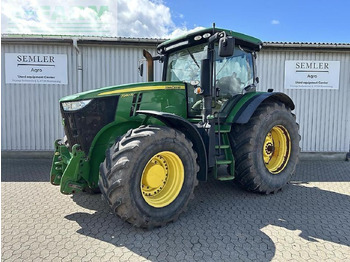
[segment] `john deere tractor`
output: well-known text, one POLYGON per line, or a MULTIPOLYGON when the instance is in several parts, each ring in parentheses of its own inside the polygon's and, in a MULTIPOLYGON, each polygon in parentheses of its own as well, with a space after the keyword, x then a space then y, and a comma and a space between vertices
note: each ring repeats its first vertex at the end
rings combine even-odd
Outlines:
POLYGON ((275 92, 257 92, 256 57, 263 44, 259 39, 239 33, 214 27, 201 30, 164 42, 157 47, 158 56, 153 56, 144 49, 147 66, 148 82, 107 87, 61 98, 60 105, 66 137, 55 142, 55 150, 51 173, 51 183, 59 186, 62 194, 70 194, 82 191, 100 191, 114 213, 126 221, 138 227, 150 228, 164 225, 177 219, 187 206, 199 181, 206 181, 210 175, 218 180, 234 180, 246 190, 266 194, 275 193, 288 183, 295 170, 298 159, 300 138, 295 116, 291 111, 295 108, 292 101, 286 94, 275 92), (162 82, 153 82, 153 68, 154 60, 163 63, 162 82))

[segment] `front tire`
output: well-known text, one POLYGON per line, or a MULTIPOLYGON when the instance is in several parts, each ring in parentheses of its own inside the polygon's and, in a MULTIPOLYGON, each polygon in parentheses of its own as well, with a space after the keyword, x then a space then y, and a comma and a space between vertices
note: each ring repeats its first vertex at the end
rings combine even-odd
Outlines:
POLYGON ((177 219, 180 214, 184 211, 189 201, 193 196, 194 187, 198 184, 197 175, 199 168, 196 161, 197 155, 192 148, 192 143, 186 138, 184 134, 168 127, 144 126, 130 130, 113 146, 106 153, 106 160, 100 165, 100 174, 99 185, 104 197, 114 212, 123 219, 136 226, 146 228, 161 226, 177 219))
POLYGON ((268 194, 277 192, 290 181, 291 177, 295 172, 296 167, 300 150, 299 145, 300 137, 298 133, 299 127, 295 120, 295 115, 290 112, 292 111, 282 103, 271 100, 260 105, 247 124, 237 124, 233 126, 230 136, 236 162, 236 176, 235 180, 244 188, 250 191, 268 194))

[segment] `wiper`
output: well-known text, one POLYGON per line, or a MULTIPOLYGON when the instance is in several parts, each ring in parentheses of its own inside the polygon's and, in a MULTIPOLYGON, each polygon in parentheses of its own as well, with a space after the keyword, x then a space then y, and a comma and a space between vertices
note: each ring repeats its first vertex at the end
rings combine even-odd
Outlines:
POLYGON ((256 85, 254 84, 250 84, 245 87, 244 88, 245 91, 250 91, 251 89, 255 89, 256 87, 256 85))
POLYGON ((194 61, 198 68, 200 68, 199 64, 198 63, 192 53, 187 49, 186 49, 189 54, 191 57, 193 61, 194 61))
POLYGON ((228 63, 229 59, 226 59, 225 63, 221 68, 216 74, 216 78, 218 75, 223 69, 226 65, 228 63))

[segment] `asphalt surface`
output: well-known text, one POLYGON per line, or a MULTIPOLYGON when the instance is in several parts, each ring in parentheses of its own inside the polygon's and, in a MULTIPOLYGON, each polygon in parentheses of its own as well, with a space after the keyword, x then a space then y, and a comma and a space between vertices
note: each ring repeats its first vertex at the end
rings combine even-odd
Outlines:
POLYGON ((2 201, 1 210, 1 229, 2 261, 272 261, 350 261, 350 162, 342 161, 301 161, 291 183, 283 191, 273 195, 262 195, 245 192, 231 182, 212 181, 199 184, 195 191, 195 198, 189 205, 188 211, 181 216, 179 220, 164 227, 148 231, 133 227, 111 213, 108 206, 101 200, 101 196, 82 193, 70 196, 60 194, 59 189, 48 182, 51 161, 44 159, 3 159, 1 174, 2 179, 1 192, 2 201))

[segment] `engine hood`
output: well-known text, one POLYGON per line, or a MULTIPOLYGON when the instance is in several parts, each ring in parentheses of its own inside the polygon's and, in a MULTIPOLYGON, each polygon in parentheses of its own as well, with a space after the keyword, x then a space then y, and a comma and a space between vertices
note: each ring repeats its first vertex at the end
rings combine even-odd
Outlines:
POLYGON ((139 92, 150 91, 160 90, 173 89, 185 89, 185 84, 182 82, 149 82, 145 83, 137 83, 106 87, 102 88, 83 92, 67 96, 60 99, 60 102, 74 101, 90 99, 102 97, 119 95, 123 94, 139 92))

